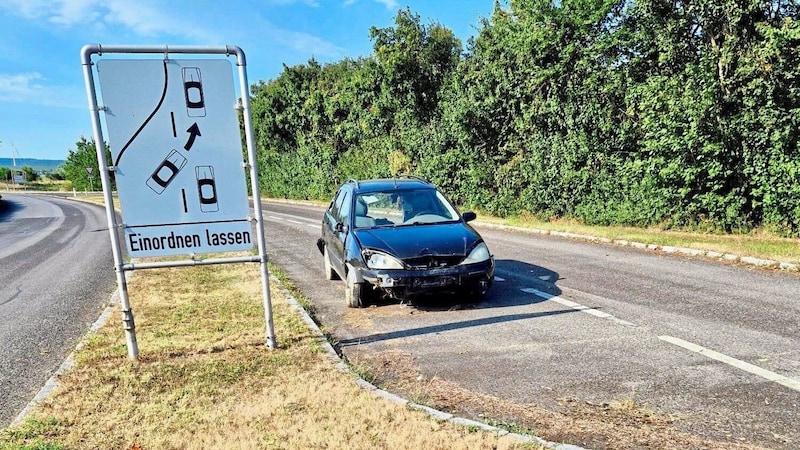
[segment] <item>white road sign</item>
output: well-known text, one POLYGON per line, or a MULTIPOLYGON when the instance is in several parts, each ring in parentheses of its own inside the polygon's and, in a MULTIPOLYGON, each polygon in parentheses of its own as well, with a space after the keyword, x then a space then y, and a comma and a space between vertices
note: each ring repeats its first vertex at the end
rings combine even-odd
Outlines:
POLYGON ((127 247, 132 257, 201 253, 252 249, 256 242, 251 223, 232 69, 230 62, 224 59, 183 60, 179 59, 104 59, 97 62, 97 70, 117 185, 127 247))

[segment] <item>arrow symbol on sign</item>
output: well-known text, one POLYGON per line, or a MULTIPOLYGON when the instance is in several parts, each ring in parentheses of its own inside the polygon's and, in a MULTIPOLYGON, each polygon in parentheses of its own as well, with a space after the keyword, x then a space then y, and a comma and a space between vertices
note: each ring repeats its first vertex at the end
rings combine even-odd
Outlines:
POLYGON ((189 138, 187 142, 184 146, 185 150, 189 151, 193 145, 197 136, 201 136, 201 133, 199 127, 196 122, 186 130, 189 134, 189 138))

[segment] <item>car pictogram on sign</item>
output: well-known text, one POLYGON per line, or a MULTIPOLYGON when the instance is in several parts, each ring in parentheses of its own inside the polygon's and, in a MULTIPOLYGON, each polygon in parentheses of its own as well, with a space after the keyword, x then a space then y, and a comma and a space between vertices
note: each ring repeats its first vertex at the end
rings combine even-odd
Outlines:
POLYGON ((200 69, 197 67, 183 67, 182 74, 184 89, 184 96, 187 108, 187 115, 190 117, 206 117, 205 102, 200 69))
POLYGON ((198 194, 200 201, 200 208, 202 212, 217 212, 219 209, 213 166, 196 166, 195 170, 196 174, 198 194))
POLYGON ((178 173, 187 163, 187 159, 173 148, 167 156, 157 167, 146 182, 147 186, 155 192, 160 195, 174 179, 178 173))

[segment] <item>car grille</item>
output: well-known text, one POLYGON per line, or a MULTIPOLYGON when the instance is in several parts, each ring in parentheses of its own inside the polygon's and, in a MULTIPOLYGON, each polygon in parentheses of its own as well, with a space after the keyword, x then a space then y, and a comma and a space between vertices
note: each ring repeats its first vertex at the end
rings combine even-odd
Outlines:
POLYGON ((465 257, 460 255, 450 256, 446 256, 426 255, 423 256, 405 259, 403 262, 412 270, 420 270, 453 266, 459 264, 465 257))

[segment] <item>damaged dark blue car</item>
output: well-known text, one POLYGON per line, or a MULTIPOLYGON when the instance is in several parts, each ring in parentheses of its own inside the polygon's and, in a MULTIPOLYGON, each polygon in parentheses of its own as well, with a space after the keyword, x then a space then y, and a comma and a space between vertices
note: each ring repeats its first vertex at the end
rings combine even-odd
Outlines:
POLYGON ((338 189, 322 220, 322 235, 317 244, 323 256, 325 277, 329 280, 339 278, 346 282, 346 303, 351 307, 362 307, 382 298, 405 300, 427 295, 452 294, 467 296, 470 301, 480 301, 491 287, 494 276, 494 259, 479 233, 467 223, 477 218, 474 212, 460 213, 435 186, 418 177, 359 181, 350 180, 338 189))

